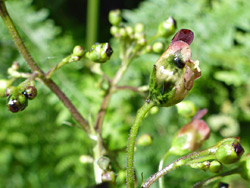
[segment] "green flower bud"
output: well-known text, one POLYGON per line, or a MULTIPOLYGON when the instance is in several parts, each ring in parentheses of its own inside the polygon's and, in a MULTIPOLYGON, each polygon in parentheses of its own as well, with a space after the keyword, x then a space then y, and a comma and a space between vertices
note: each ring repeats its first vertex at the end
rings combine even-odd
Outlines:
POLYGON ((221 182, 218 183, 218 188, 229 188, 229 184, 221 182))
POLYGON ((194 116, 197 111, 197 109, 193 102, 189 101, 183 101, 181 102, 176 105, 178 113, 183 116, 187 118, 194 116))
POLYGON ((224 139, 216 144, 217 149, 215 155, 218 161, 219 161, 224 164, 230 164, 238 161, 244 152, 244 150, 241 145, 240 142, 239 138, 228 138, 224 139))
POLYGON ((133 36, 134 31, 132 27, 130 26, 128 26, 124 29, 126 29, 128 35, 131 37, 132 34, 133 36))
POLYGON ((102 174, 102 181, 105 182, 115 182, 116 178, 116 176, 114 172, 112 171, 108 171, 110 172, 106 172, 102 174))
POLYGON ((184 155, 194 151, 201 147, 204 141, 208 139, 210 134, 210 129, 206 123, 202 120, 198 119, 194 119, 189 123, 187 124, 179 130, 177 135, 176 135, 172 141, 172 145, 170 149, 170 152, 173 154, 180 155, 184 155))
POLYGON ((176 34, 167 50, 165 51, 155 64, 152 71, 150 79, 149 100, 153 100, 157 105, 166 107, 171 106, 178 103, 184 99, 189 92, 193 86, 194 80, 200 77, 201 73, 199 67, 198 68, 199 62, 197 61, 195 62, 191 60, 191 50, 189 46, 193 39, 193 32, 186 29, 182 29, 176 34))
POLYGON ((153 49, 152 45, 147 45, 145 48, 144 52, 146 53, 150 53, 154 50, 153 49))
POLYGON ((152 49, 153 47, 153 52, 157 53, 161 53, 164 49, 164 44, 161 42, 156 42, 154 43, 152 49))
POLYGON ((140 136, 137 141, 137 145, 143 146, 147 146, 151 145, 153 140, 152 141, 152 136, 148 134, 144 134, 140 136))
POLYGON ((102 156, 102 157, 98 159, 97 163, 100 168, 105 171, 110 170, 111 166, 111 162, 109 158, 104 156, 102 156))
POLYGON ((169 18, 160 24, 158 28, 158 32, 157 34, 162 37, 168 37, 173 34, 175 33, 177 26, 176 21, 171 17, 169 17, 169 18))
POLYGON ((113 26, 110 28, 110 32, 113 36, 118 37, 119 35, 119 27, 115 26, 113 26))
POLYGON ((122 27, 119 29, 119 36, 121 36, 123 38, 127 37, 128 35, 126 28, 122 27))
POLYGON ((240 165, 240 170, 239 174, 242 175, 240 176, 246 180, 250 180, 250 153, 248 153, 241 162, 240 165))
POLYGON ((119 25, 119 24, 122 20, 121 13, 122 12, 118 9, 114 10, 113 10, 109 12, 109 21, 111 24, 116 26, 119 25))
POLYGON ((79 57, 83 56, 85 51, 84 48, 78 45, 74 47, 73 51, 73 55, 75 56, 79 56, 79 57))
POLYGON ((24 110, 27 106, 28 105, 28 101, 26 97, 22 94, 15 95, 13 94, 8 97, 8 101, 7 105, 8 105, 10 111, 14 113, 16 113, 16 112, 24 110))
POLYGON ((208 168, 210 172, 215 173, 217 173, 221 171, 223 167, 223 166, 219 161, 215 160, 211 162, 210 163, 209 168, 208 168))
POLYGON ((113 51, 109 44, 110 43, 98 43, 94 45, 93 45, 91 49, 86 53, 86 57, 90 59, 91 61, 99 63, 103 63, 110 59, 111 54, 112 56, 113 51))
POLYGON ((135 32, 136 33, 140 33, 144 32, 145 26, 143 23, 137 23, 134 28, 135 32))
POLYGON ((72 55, 68 60, 68 62, 75 62, 80 60, 80 56, 72 55))
POLYGON ((33 86, 28 86, 25 90, 24 92, 23 90, 23 94, 27 99, 32 100, 37 96, 37 89, 33 86))

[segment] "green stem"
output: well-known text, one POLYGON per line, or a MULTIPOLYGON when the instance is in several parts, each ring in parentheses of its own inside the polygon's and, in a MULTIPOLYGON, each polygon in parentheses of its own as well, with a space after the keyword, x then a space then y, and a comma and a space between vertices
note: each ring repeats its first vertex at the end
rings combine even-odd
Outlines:
POLYGON ((26 61, 32 72, 37 72, 39 77, 48 88, 57 95, 60 100, 62 101, 65 106, 71 113, 74 118, 82 127, 87 133, 90 133, 90 128, 89 124, 83 117, 72 103, 66 96, 62 91, 53 81, 46 78, 46 76, 39 66, 36 63, 30 54, 28 50, 24 44, 22 40, 7 11, 4 1, 0 0, 0 15, 2 18, 9 31, 16 46, 20 53, 24 58, 26 61))
POLYGON ((194 185, 193 188, 201 188, 210 184, 211 183, 212 183, 223 177, 230 175, 239 173, 240 169, 241 168, 237 168, 232 170, 219 174, 205 180, 199 182, 194 185))
POLYGON ((63 66, 69 63, 69 59, 70 59, 72 55, 70 55, 68 56, 62 60, 62 61, 58 63, 47 72, 46 75, 47 79, 51 79, 54 73, 63 66))
POLYGON ((134 123, 131 128, 130 133, 128 140, 127 155, 127 187, 132 188, 134 188, 134 150, 135 142, 139 127, 143 119, 146 114, 155 104, 152 100, 147 99, 146 101, 140 109, 138 110, 134 123))
POLYGON ((164 175, 174 170, 179 167, 186 165, 187 165, 193 161, 194 160, 199 159, 199 161, 204 161, 208 159, 215 159, 215 154, 216 148, 212 147, 210 148, 199 152, 195 152, 188 155, 180 158, 168 165, 164 168, 153 175, 146 181, 142 187, 143 188, 148 188, 156 181, 164 175))
MULTIPOLYGON (((168 150, 164 155, 159 164, 158 171, 161 171, 163 168, 164 164, 167 159, 171 154, 170 150, 169 152, 168 150)), ((159 188, 164 188, 164 178, 163 177, 159 179, 159 188)))
POLYGON ((99 0, 88 0, 87 15, 87 35, 86 40, 87 38, 87 43, 86 45, 88 49, 92 46, 91 45, 95 43, 97 38, 98 21, 99 13, 99 0))

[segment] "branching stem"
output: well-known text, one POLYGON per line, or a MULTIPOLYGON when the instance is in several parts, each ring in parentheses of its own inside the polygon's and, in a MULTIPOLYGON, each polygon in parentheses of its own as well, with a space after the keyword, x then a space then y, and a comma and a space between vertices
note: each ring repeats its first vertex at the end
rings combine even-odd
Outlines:
POLYGON ((174 170, 179 167, 186 165, 192 164, 194 162, 201 162, 203 161, 215 159, 215 153, 216 149, 212 147, 210 148, 199 152, 195 152, 180 158, 168 165, 153 175, 143 184, 142 188, 148 188, 155 182, 164 175, 174 170))
POLYGON ((53 81, 54 80, 47 79, 45 74, 42 70, 36 63, 30 54, 28 50, 22 40, 7 11, 4 1, 0 0, 0 15, 2 18, 9 31, 16 46, 19 51, 26 61, 32 72, 36 72, 38 73, 38 77, 42 80, 47 87, 51 89, 51 91, 55 93, 65 106, 71 113, 74 118, 82 127, 87 133, 90 133, 90 128, 89 124, 79 112, 69 99, 66 96, 62 91, 53 81))

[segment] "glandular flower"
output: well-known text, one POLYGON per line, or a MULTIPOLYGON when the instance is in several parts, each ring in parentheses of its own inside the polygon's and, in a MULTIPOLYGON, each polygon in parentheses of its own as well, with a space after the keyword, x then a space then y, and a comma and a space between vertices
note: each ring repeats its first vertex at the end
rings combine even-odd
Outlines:
POLYGON ((169 47, 156 62, 153 68, 150 79, 150 92, 149 99, 154 101, 157 105, 166 107, 171 106, 178 103, 184 99, 189 92, 193 86, 194 80, 201 76, 201 72, 199 66, 199 61, 194 61, 191 59, 192 53, 189 45, 192 43, 193 37, 193 32, 190 30, 182 29, 175 35, 169 47))

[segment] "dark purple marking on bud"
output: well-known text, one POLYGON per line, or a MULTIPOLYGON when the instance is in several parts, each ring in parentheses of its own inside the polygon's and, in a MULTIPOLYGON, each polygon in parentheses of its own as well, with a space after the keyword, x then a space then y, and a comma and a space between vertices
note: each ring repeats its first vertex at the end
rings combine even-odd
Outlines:
POLYGON ((232 145, 234 149, 234 150, 239 158, 244 152, 244 150, 239 142, 235 141, 235 143, 234 141, 232 145))
POLYGON ((8 106, 11 112, 15 113, 19 111, 20 109, 20 103, 16 100, 12 100, 11 98, 8 102, 8 106))
POLYGON ((173 38, 171 42, 171 44, 177 41, 181 41, 185 42, 190 45, 192 42, 194 37, 194 33, 190 30, 186 29, 182 29, 177 33, 176 34, 173 38))
POLYGON ((230 185, 225 183, 219 182, 218 187, 219 188, 228 188, 229 186, 230 185))
POLYGON ((35 98, 37 95, 37 89, 33 86, 29 86, 25 89, 26 90, 21 93, 27 98, 31 100, 35 98))
POLYGON ((180 55, 175 55, 174 60, 174 61, 178 68, 182 68, 186 65, 185 64, 179 56, 180 55))
POLYGON ((105 52, 106 52, 107 56, 110 57, 112 55, 113 51, 110 45, 108 43, 108 46, 105 52))

